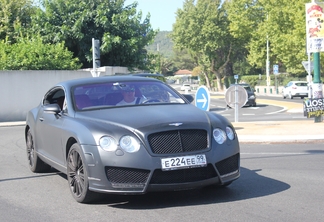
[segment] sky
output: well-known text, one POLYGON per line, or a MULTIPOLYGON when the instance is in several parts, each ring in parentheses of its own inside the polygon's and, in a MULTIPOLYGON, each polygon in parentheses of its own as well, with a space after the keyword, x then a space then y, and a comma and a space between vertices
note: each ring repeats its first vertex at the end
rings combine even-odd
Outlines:
POLYGON ((184 0, 125 0, 125 5, 131 4, 132 3, 136 1, 138 2, 137 11, 142 10, 143 16, 142 16, 144 19, 149 12, 151 15, 150 21, 151 25, 154 30, 158 29, 161 31, 172 31, 172 26, 174 22, 175 24, 175 19, 176 15, 175 14, 178 8, 182 8, 184 0))

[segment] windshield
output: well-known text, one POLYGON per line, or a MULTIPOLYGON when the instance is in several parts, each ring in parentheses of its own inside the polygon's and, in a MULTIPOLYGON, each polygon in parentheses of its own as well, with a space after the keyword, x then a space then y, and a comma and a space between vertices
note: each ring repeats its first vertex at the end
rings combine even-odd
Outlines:
POLYGON ((250 86, 243 86, 245 90, 249 91, 253 91, 252 90, 250 86))
POLYGON ((299 83, 295 83, 296 86, 303 86, 304 87, 308 85, 308 83, 307 82, 303 83, 305 82, 301 82, 299 83))
POLYGON ((124 81, 120 82, 114 82, 91 84, 87 84, 75 87, 72 92, 73 96, 73 100, 74 106, 77 110, 92 109, 96 109, 106 107, 135 106, 137 105, 158 104, 163 104, 186 103, 172 88, 165 84, 161 82, 151 81, 129 81, 127 82, 124 81))

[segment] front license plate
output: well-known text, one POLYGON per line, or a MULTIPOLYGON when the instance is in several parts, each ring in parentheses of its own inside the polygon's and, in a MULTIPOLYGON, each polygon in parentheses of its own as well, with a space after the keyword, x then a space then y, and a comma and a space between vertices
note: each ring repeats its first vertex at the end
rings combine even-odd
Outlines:
POLYGON ((174 170, 183 168, 202 167, 207 165, 206 157, 205 154, 200 154, 198 155, 185 156, 179 157, 165 158, 161 159, 162 169, 163 170, 174 170))

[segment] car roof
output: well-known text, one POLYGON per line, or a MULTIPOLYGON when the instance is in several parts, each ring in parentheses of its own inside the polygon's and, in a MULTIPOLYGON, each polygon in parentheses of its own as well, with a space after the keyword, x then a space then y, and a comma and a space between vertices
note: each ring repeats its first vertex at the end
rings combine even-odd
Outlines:
POLYGON ((237 84, 231 84, 231 86, 234 85, 247 86, 251 86, 249 84, 245 83, 241 83, 237 84))
POLYGON ((113 75, 115 76, 108 76, 96 77, 92 77, 76 79, 69 80, 61 82, 57 84, 58 86, 60 85, 68 87, 71 87, 76 85, 91 84, 101 83, 108 82, 128 81, 147 81, 147 82, 151 81, 162 82, 162 81, 152 78, 145 78, 138 76, 127 75, 123 76, 117 76, 113 75))
POLYGON ((152 73, 130 73, 129 75, 135 76, 150 77, 159 77, 157 76, 161 77, 164 77, 164 75, 157 73, 156 74, 152 73))

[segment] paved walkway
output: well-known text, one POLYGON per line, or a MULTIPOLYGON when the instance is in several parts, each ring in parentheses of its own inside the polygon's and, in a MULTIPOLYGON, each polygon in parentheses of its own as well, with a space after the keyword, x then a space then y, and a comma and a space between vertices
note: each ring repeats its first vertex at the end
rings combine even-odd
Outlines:
POLYGON ((322 141, 324 145, 324 122, 315 123, 313 118, 308 120, 294 121, 278 121, 246 122, 241 122, 233 123, 233 127, 234 126, 238 135, 239 141, 245 143, 254 143, 293 142, 315 142, 322 141))
MULTIPOLYGON (((322 142, 324 145, 324 122, 316 122, 315 124, 314 118, 306 118, 303 120, 272 121, 248 122, 234 122, 232 123, 235 128, 240 142, 245 143, 258 143, 301 142, 322 142)), ((297 99, 296 97, 296 103, 291 102, 277 101, 269 99, 273 96, 281 96, 279 95, 270 95, 268 99, 257 99, 257 104, 266 104, 271 105, 278 106, 282 107, 283 111, 288 112, 300 113, 301 116, 303 116, 303 106, 299 101, 297 104, 297 99)))

